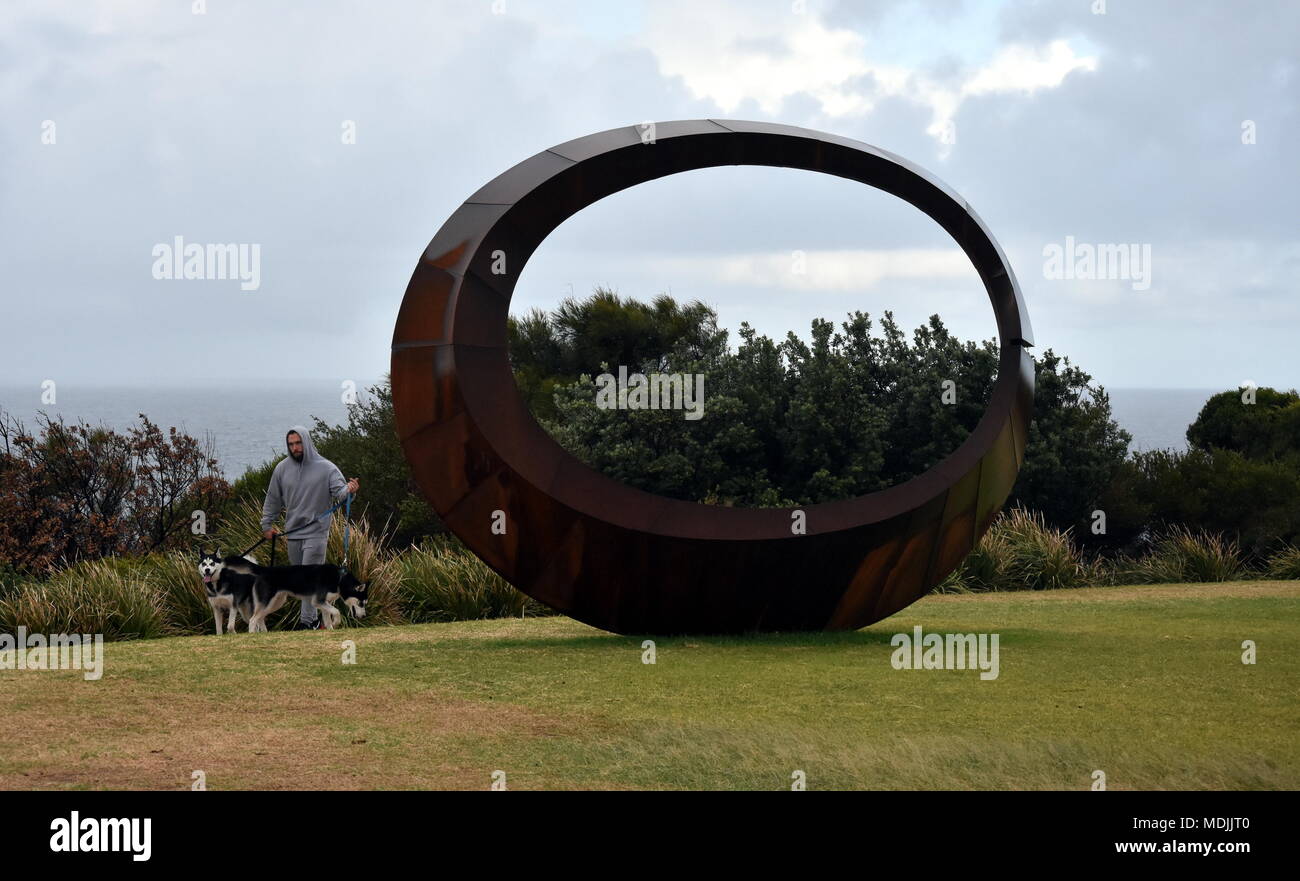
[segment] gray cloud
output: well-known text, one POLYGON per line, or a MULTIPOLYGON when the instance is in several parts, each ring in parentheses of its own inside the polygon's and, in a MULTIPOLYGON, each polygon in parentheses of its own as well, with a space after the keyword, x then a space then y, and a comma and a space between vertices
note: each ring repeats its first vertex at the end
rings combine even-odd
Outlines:
MULTIPOLYGON (((1107 16, 1091 16, 1087 3, 1007 4, 986 37, 992 47, 1043 47, 1060 38, 1098 64, 1030 94, 1000 91, 964 97, 953 114, 957 143, 946 147, 926 131, 935 118, 924 88, 957 89, 973 73, 967 45, 937 41, 899 92, 889 92, 879 69, 849 72, 835 85, 836 95, 867 98, 869 111, 833 113, 825 95, 795 90, 770 114, 757 84, 727 113, 686 73, 665 73, 661 24, 647 11, 512 3, 497 17, 486 4, 222 4, 197 17, 180 5, 9 4, 0 20, 0 256, 6 273, 0 375, 18 381, 294 376, 376 377, 384 371, 395 310, 420 251, 446 216, 481 184, 532 153, 582 134, 650 119, 707 117, 766 118, 833 131, 886 147, 928 167, 969 199, 1007 248, 1030 303, 1039 342, 1070 354, 1109 385, 1227 386, 1249 377, 1263 384, 1300 385, 1294 350, 1298 186, 1290 150, 1297 141, 1298 8, 1282 3, 1241 7, 1111 3, 1107 16), (1069 235, 1083 242, 1150 242, 1155 262, 1152 288, 1139 294, 1124 283, 1050 281, 1042 277, 1042 247, 1069 235), (178 234, 193 242, 256 242, 262 245, 262 288, 254 293, 224 281, 154 281, 150 248, 178 234), (1258 144, 1240 143, 1245 118, 1258 124, 1258 144), (340 143, 342 121, 356 121, 357 144, 340 143), (57 144, 41 144, 41 123, 56 122, 57 144)), ((846 292, 747 291, 694 275, 671 279, 656 268, 656 258, 847 249, 930 248, 948 245, 939 229, 908 207, 834 179, 772 169, 721 169, 657 182, 601 202, 560 228, 526 270, 517 305, 553 305, 569 290, 608 280, 630 295, 650 296, 671 285, 675 296, 713 301, 733 330, 742 317, 774 336, 856 308, 893 308, 910 321, 937 297, 950 297, 953 328, 986 337, 993 326, 977 288, 938 278, 846 292)), ((802 21, 717 6, 718 34, 694 34, 702 54, 714 43, 778 62, 796 57, 788 39, 802 21)), ((890 4, 810 5, 810 20, 857 35, 865 62, 891 34, 890 4)), ((927 6, 942 18, 971 8, 946 1, 927 6)))

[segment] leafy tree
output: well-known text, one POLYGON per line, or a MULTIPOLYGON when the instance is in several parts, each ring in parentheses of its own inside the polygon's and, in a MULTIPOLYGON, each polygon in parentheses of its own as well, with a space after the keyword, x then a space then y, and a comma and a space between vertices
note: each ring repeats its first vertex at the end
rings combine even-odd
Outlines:
MULTIPOLYGON (((884 485, 900 483, 923 473, 959 447, 978 423, 990 401, 998 367, 998 345, 992 341, 963 343, 952 337, 937 315, 915 331, 910 346, 890 313, 886 311, 879 351, 875 358, 876 372, 884 381, 868 385, 872 399, 886 401, 890 411, 885 442, 884 485), (947 387, 953 392, 953 403, 947 403, 944 393, 947 387)), ((870 372, 861 378, 871 384, 870 372)))
POLYGON ((598 287, 591 297, 580 300, 566 297, 551 315, 535 309, 522 318, 509 318, 508 336, 511 361, 520 390, 534 415, 541 419, 555 418, 553 394, 558 385, 575 381, 582 373, 597 374, 602 363, 616 369, 623 364, 633 370, 667 364, 670 358, 709 361, 719 356, 725 346, 726 331, 717 328, 715 312, 698 301, 682 304, 664 294, 646 304, 598 287))
MULTIPOLYGON (((644 371, 706 372, 706 419, 690 423, 676 411, 600 410, 590 375, 555 385, 552 416, 541 420, 561 445, 593 467, 632 486, 669 497, 748 506, 808 504, 867 494, 918 476, 956 449, 967 437, 985 411, 996 378, 998 347, 992 340, 979 344, 956 340, 935 315, 908 339, 887 311, 875 336, 869 315, 855 311, 837 330, 828 320, 814 320, 808 343, 791 332, 779 345, 742 323, 736 353, 719 351, 726 332, 713 333, 717 321, 709 317, 708 346, 633 363, 644 371)), ((1114 423, 1104 389, 1090 385, 1091 377, 1048 350, 1037 363, 1040 388, 1034 417, 1037 428, 1015 496, 1022 504, 1044 510, 1051 522, 1071 527, 1086 522, 1124 461, 1130 437, 1114 423)), ((528 352, 554 353, 564 347, 536 344, 557 335, 542 328, 562 318, 559 309, 554 316, 534 311, 520 335, 531 341, 515 353, 516 371, 553 369, 553 364, 530 364, 528 352)), ((606 337, 602 351, 629 352, 606 337)), ((581 304, 568 303, 562 314, 572 316, 581 304)))
POLYGON ((1281 459, 1252 459, 1236 451, 1214 447, 1208 450, 1194 448, 1186 453, 1162 450, 1135 453, 1127 478, 1135 486, 1135 494, 1144 504, 1147 521, 1154 526, 1182 524, 1236 536, 1245 551, 1261 555, 1283 542, 1300 543, 1300 469, 1281 459))
POLYGON ((865 365, 854 364, 848 357, 846 336, 834 333, 834 324, 820 319, 812 321, 810 346, 790 332, 780 348, 784 359, 783 420, 774 426, 779 451, 770 462, 785 495, 801 503, 816 503, 865 494, 880 487, 885 456, 883 435, 887 420, 886 411, 871 399, 869 387, 858 380, 865 365))
MULTIPOLYGON (((1091 384, 1091 376, 1048 348, 1035 362, 1036 381, 1033 419, 1029 431, 1025 460, 1019 473, 1010 503, 1042 512, 1049 523, 1058 528, 1071 528, 1083 544, 1102 542, 1091 534, 1092 511, 1105 508, 1102 504, 1123 466, 1132 437, 1112 419, 1109 398, 1103 386, 1091 384)), ((1107 513, 1108 534, 1113 517, 1107 513)))
POLYGON ((1209 399, 1187 431, 1186 436, 1191 447, 1200 450, 1220 449, 1234 451, 1252 459, 1282 458, 1300 453, 1300 395, 1294 390, 1284 393, 1265 387, 1255 390, 1254 403, 1246 403, 1240 391, 1228 391, 1217 394, 1209 399))

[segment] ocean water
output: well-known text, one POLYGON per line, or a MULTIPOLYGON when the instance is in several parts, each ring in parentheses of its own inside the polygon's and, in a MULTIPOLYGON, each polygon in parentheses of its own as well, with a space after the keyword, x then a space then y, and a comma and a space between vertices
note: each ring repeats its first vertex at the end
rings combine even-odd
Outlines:
MULTIPOLYGON (((40 386, 0 386, 0 410, 21 420, 29 431, 35 431, 37 411, 45 411, 53 420, 61 415, 69 425, 81 419, 93 425, 102 424, 121 432, 140 424, 137 414, 143 413, 166 434, 171 425, 203 442, 209 435, 215 444, 215 454, 225 478, 232 481, 249 468, 286 455, 284 436, 294 423, 313 428, 315 416, 332 425, 346 424, 348 414, 337 379, 274 386, 239 384, 150 388, 119 386, 96 387, 61 383, 56 387, 56 405, 42 405, 40 386)), ((374 383, 357 383, 359 397, 374 383)))
POLYGON ((1184 452, 1188 447, 1185 434, 1188 427, 1197 417, 1207 400, 1225 389, 1184 389, 1108 388, 1113 418, 1134 436, 1129 451, 1160 449, 1172 449, 1184 452))
MULTIPOLYGON (((337 380, 319 380, 279 386, 229 384, 217 386, 152 387, 58 385, 55 405, 42 405, 39 386, 0 386, 0 410, 23 421, 29 430, 35 429, 38 410, 71 423, 82 420, 124 431, 139 424, 137 414, 142 412, 165 432, 172 425, 202 440, 211 435, 222 471, 232 481, 248 468, 285 454, 283 437, 293 423, 313 427, 313 416, 334 425, 346 423, 347 412, 337 380)), ((1134 435, 1131 449, 1172 448, 1186 450, 1185 430, 1214 390, 1119 388, 1108 390, 1115 419, 1134 435)), ((358 383, 359 395, 372 383, 358 383)))

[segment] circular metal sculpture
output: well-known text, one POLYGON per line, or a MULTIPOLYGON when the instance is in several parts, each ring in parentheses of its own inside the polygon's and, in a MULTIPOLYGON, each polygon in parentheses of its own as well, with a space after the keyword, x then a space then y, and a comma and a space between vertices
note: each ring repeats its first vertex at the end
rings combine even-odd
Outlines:
POLYGON ((518 589, 573 618, 618 633, 699 633, 855 629, 886 617, 917 600, 959 565, 988 527, 1013 486, 1023 456, 1033 397, 1030 324, 1010 265, 988 230, 962 198, 918 167, 893 154, 856 141, 792 126, 728 120, 689 120, 654 124, 609 130, 558 145, 519 163, 477 191, 443 224, 420 259, 405 293, 393 337, 391 382, 396 428, 415 480, 436 511, 463 543, 518 589), (596 472, 563 450, 535 421, 518 392, 507 356, 507 313, 515 283, 533 251, 563 220, 607 195, 668 174, 722 165, 760 165, 805 169, 858 181, 900 197, 929 215, 956 240, 978 271, 994 307, 1001 347, 999 370, 988 409, 963 444, 931 470, 905 483, 866 496, 794 509, 725 508, 662 498, 630 487, 596 472))

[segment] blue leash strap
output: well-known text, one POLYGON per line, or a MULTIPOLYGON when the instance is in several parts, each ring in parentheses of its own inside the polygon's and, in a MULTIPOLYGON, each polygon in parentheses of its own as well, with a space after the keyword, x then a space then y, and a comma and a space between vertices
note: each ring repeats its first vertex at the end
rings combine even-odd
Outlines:
POLYGON ((350 510, 352 498, 352 493, 349 493, 346 498, 344 535, 343 546, 343 559, 339 569, 345 569, 348 561, 349 535, 350 519, 350 510))

